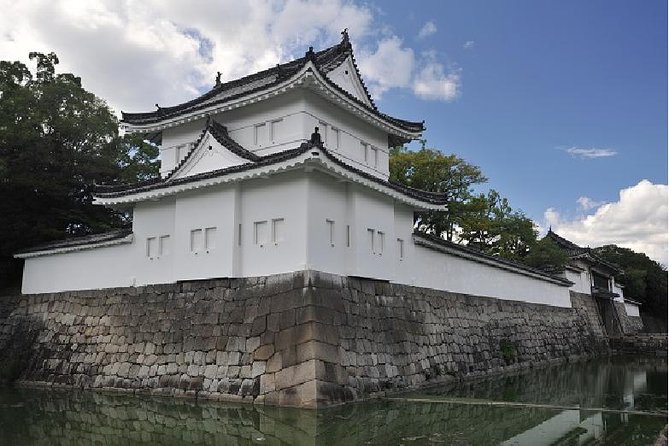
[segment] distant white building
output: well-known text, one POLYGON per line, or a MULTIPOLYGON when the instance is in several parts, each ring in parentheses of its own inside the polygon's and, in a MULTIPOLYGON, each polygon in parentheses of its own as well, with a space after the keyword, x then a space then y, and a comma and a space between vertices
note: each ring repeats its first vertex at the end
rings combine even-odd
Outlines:
POLYGON ((617 302, 624 305, 627 316, 640 317, 639 309, 640 303, 624 297, 624 286, 616 282, 615 276, 622 273, 621 268, 597 256, 590 248, 579 246, 555 233, 550 228, 546 236, 568 255, 569 261, 561 275, 572 283, 571 290, 578 293, 591 295, 596 301, 608 330, 613 321, 607 320, 605 305, 606 301, 617 302))
POLYGON ((359 276, 461 293, 569 307, 571 282, 523 266, 486 256, 453 243, 414 233, 413 216, 415 210, 445 210, 445 196, 413 189, 389 181, 389 148, 420 137, 424 124, 395 118, 380 112, 366 89, 356 65, 347 33, 339 44, 321 51, 310 50, 301 58, 231 82, 217 83, 211 91, 186 103, 145 113, 123 113, 122 124, 127 132, 139 133, 160 144, 161 179, 140 184, 99 189, 95 197, 95 204, 133 211, 132 231, 121 231, 41 246, 16 255, 25 259, 23 293, 36 293, 142 285, 211 278, 261 276, 309 269, 349 276, 359 276))

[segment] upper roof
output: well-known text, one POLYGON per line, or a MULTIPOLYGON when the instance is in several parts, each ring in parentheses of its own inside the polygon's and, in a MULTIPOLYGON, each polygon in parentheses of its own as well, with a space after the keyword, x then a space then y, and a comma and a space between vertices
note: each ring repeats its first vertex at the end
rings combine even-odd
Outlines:
MULTIPOLYGON (((447 200, 445 194, 424 191, 412 188, 374 176, 349 165, 327 150, 320 139, 320 135, 316 131, 309 142, 303 143, 297 148, 260 157, 237 145, 235 149, 240 158, 244 158, 243 162, 219 169, 185 176, 179 176, 182 166, 187 164, 189 159, 198 149, 198 144, 194 145, 183 161, 165 177, 129 185, 98 185, 94 194, 96 204, 111 205, 127 204, 172 195, 189 190, 270 175, 310 165, 337 176, 379 191, 396 199, 419 209, 427 209, 444 210, 447 200)), ((211 119, 203 131, 221 139, 220 143, 230 150, 236 144, 227 134, 225 128, 211 119)))
POLYGON ((345 100, 353 103, 369 114, 391 126, 409 134, 418 135, 424 130, 424 122, 414 122, 392 117, 379 111, 363 81, 355 61, 348 33, 344 30, 341 43, 315 53, 311 46, 305 56, 257 73, 224 83, 217 82, 211 90, 196 98, 178 105, 167 107, 157 106, 157 110, 151 112, 137 113, 122 112, 122 122, 128 131, 158 131, 166 122, 182 117, 194 118, 212 114, 232 103, 295 80, 307 69, 313 69, 320 75, 319 79, 345 100), (328 78, 327 74, 343 64, 350 57, 360 85, 364 94, 360 97, 356 97, 328 78))
POLYGON ((565 251, 572 260, 580 259, 607 268, 614 274, 619 274, 624 271, 619 266, 605 260, 593 252, 591 248, 587 247, 582 247, 558 235, 550 229, 545 237, 548 237, 556 243, 561 249, 565 251))

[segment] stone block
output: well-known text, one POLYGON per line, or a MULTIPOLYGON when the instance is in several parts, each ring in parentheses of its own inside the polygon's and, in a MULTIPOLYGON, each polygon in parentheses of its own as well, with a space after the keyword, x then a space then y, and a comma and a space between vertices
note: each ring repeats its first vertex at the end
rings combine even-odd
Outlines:
POLYGON ((276 391, 275 380, 275 375, 270 373, 266 373, 260 376, 260 387, 259 391, 261 395, 276 391))
POLYGON ((313 359, 317 359, 326 362, 340 364, 340 360, 339 347, 321 342, 317 341, 308 341, 297 346, 297 356, 296 360, 298 363, 313 359))
POLYGON ((311 360, 299 364, 284 368, 275 373, 276 388, 279 390, 298 385, 316 379, 316 360, 311 360))
POLYGON ((275 352, 270 358, 267 363, 266 371, 269 373, 273 373, 278 371, 283 368, 282 353, 280 352, 275 352))
POLYGON ((216 378, 218 373, 218 366, 214 365, 208 365, 205 367, 204 374, 205 378, 212 379, 216 378))
POLYGON ((260 345, 260 337, 256 336, 256 337, 249 338, 246 342, 246 345, 244 351, 247 352, 251 353, 255 351, 260 345))
POLYGON ((274 345, 270 344, 265 345, 261 346, 255 350, 253 358, 256 360, 265 361, 269 359, 273 355, 275 350, 274 345))
POLYGON ((266 362, 264 361, 254 361, 252 365, 251 374, 251 378, 256 378, 265 373, 266 369, 266 362))

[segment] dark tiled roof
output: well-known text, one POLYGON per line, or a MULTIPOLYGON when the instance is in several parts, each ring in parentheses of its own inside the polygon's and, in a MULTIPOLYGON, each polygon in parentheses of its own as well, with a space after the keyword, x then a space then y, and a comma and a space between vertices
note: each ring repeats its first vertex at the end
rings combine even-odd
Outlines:
POLYGON ((562 249, 568 253, 568 255, 575 255, 587 252, 587 248, 583 248, 564 238, 558 235, 549 229, 547 236, 552 240, 562 249))
POLYGON ((553 240, 558 246, 566 252, 569 257, 573 259, 584 258, 589 259, 612 270, 617 274, 622 272, 622 269, 617 265, 605 260, 593 252, 591 248, 587 247, 582 247, 558 235, 550 229, 549 230, 546 236, 553 240))
POLYGON ((480 258, 493 261, 498 263, 504 265, 525 271, 532 274, 541 276, 551 280, 560 282, 566 285, 573 285, 570 281, 561 277, 550 274, 545 271, 527 266, 523 264, 499 257, 489 255, 467 246, 448 241, 438 237, 421 232, 415 231, 414 233, 414 237, 421 238, 427 241, 480 258))
POLYGON ((19 251, 15 254, 24 254, 63 248, 68 248, 111 241, 124 238, 133 233, 131 229, 120 229, 103 233, 71 238, 59 241, 42 244, 19 251))
POLYGON ((447 200, 445 194, 424 191, 408 187, 394 182, 386 181, 368 173, 348 165, 327 150, 322 143, 303 143, 298 148, 261 157, 257 161, 181 178, 173 179, 167 178, 131 185, 123 185, 97 186, 95 195, 102 198, 115 198, 135 193, 148 191, 197 181, 210 178, 225 176, 233 173, 245 171, 295 158, 313 148, 319 148, 329 160, 337 165, 366 179, 390 188, 418 200, 437 205, 446 204, 447 200))
MULTIPOLYGON (((316 52, 311 49, 303 57, 245 77, 217 85, 208 92, 194 99, 175 106, 167 107, 158 107, 157 111, 141 113, 132 113, 122 112, 122 123, 140 125, 157 123, 165 119, 176 117, 189 112, 197 111, 210 106, 224 103, 240 97, 266 89, 287 79, 299 72, 307 62, 313 61, 318 71, 322 74, 326 74, 341 64, 347 57, 351 56, 358 76, 362 81, 348 36, 344 31, 344 37, 340 43, 329 48, 316 52)), ((326 81, 340 93, 353 100, 379 117, 409 132, 420 132, 424 130, 424 122, 413 122, 392 117, 383 113, 379 112, 364 83, 362 85, 371 106, 366 104, 323 76, 326 81)))

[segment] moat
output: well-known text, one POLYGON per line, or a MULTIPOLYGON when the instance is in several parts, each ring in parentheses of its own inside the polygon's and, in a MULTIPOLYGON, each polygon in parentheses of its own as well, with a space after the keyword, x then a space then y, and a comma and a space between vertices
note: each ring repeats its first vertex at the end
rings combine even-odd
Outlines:
POLYGON ((49 444, 54 445, 119 445, 140 444, 163 445, 192 444, 221 445, 434 445, 651 445, 667 422, 667 359, 631 358, 613 358, 602 360, 561 365, 509 375, 450 385, 397 395, 390 399, 370 401, 319 411, 247 405, 237 405, 181 399, 157 398, 140 395, 111 395, 89 391, 0 388, 0 443, 15 445, 49 444))

